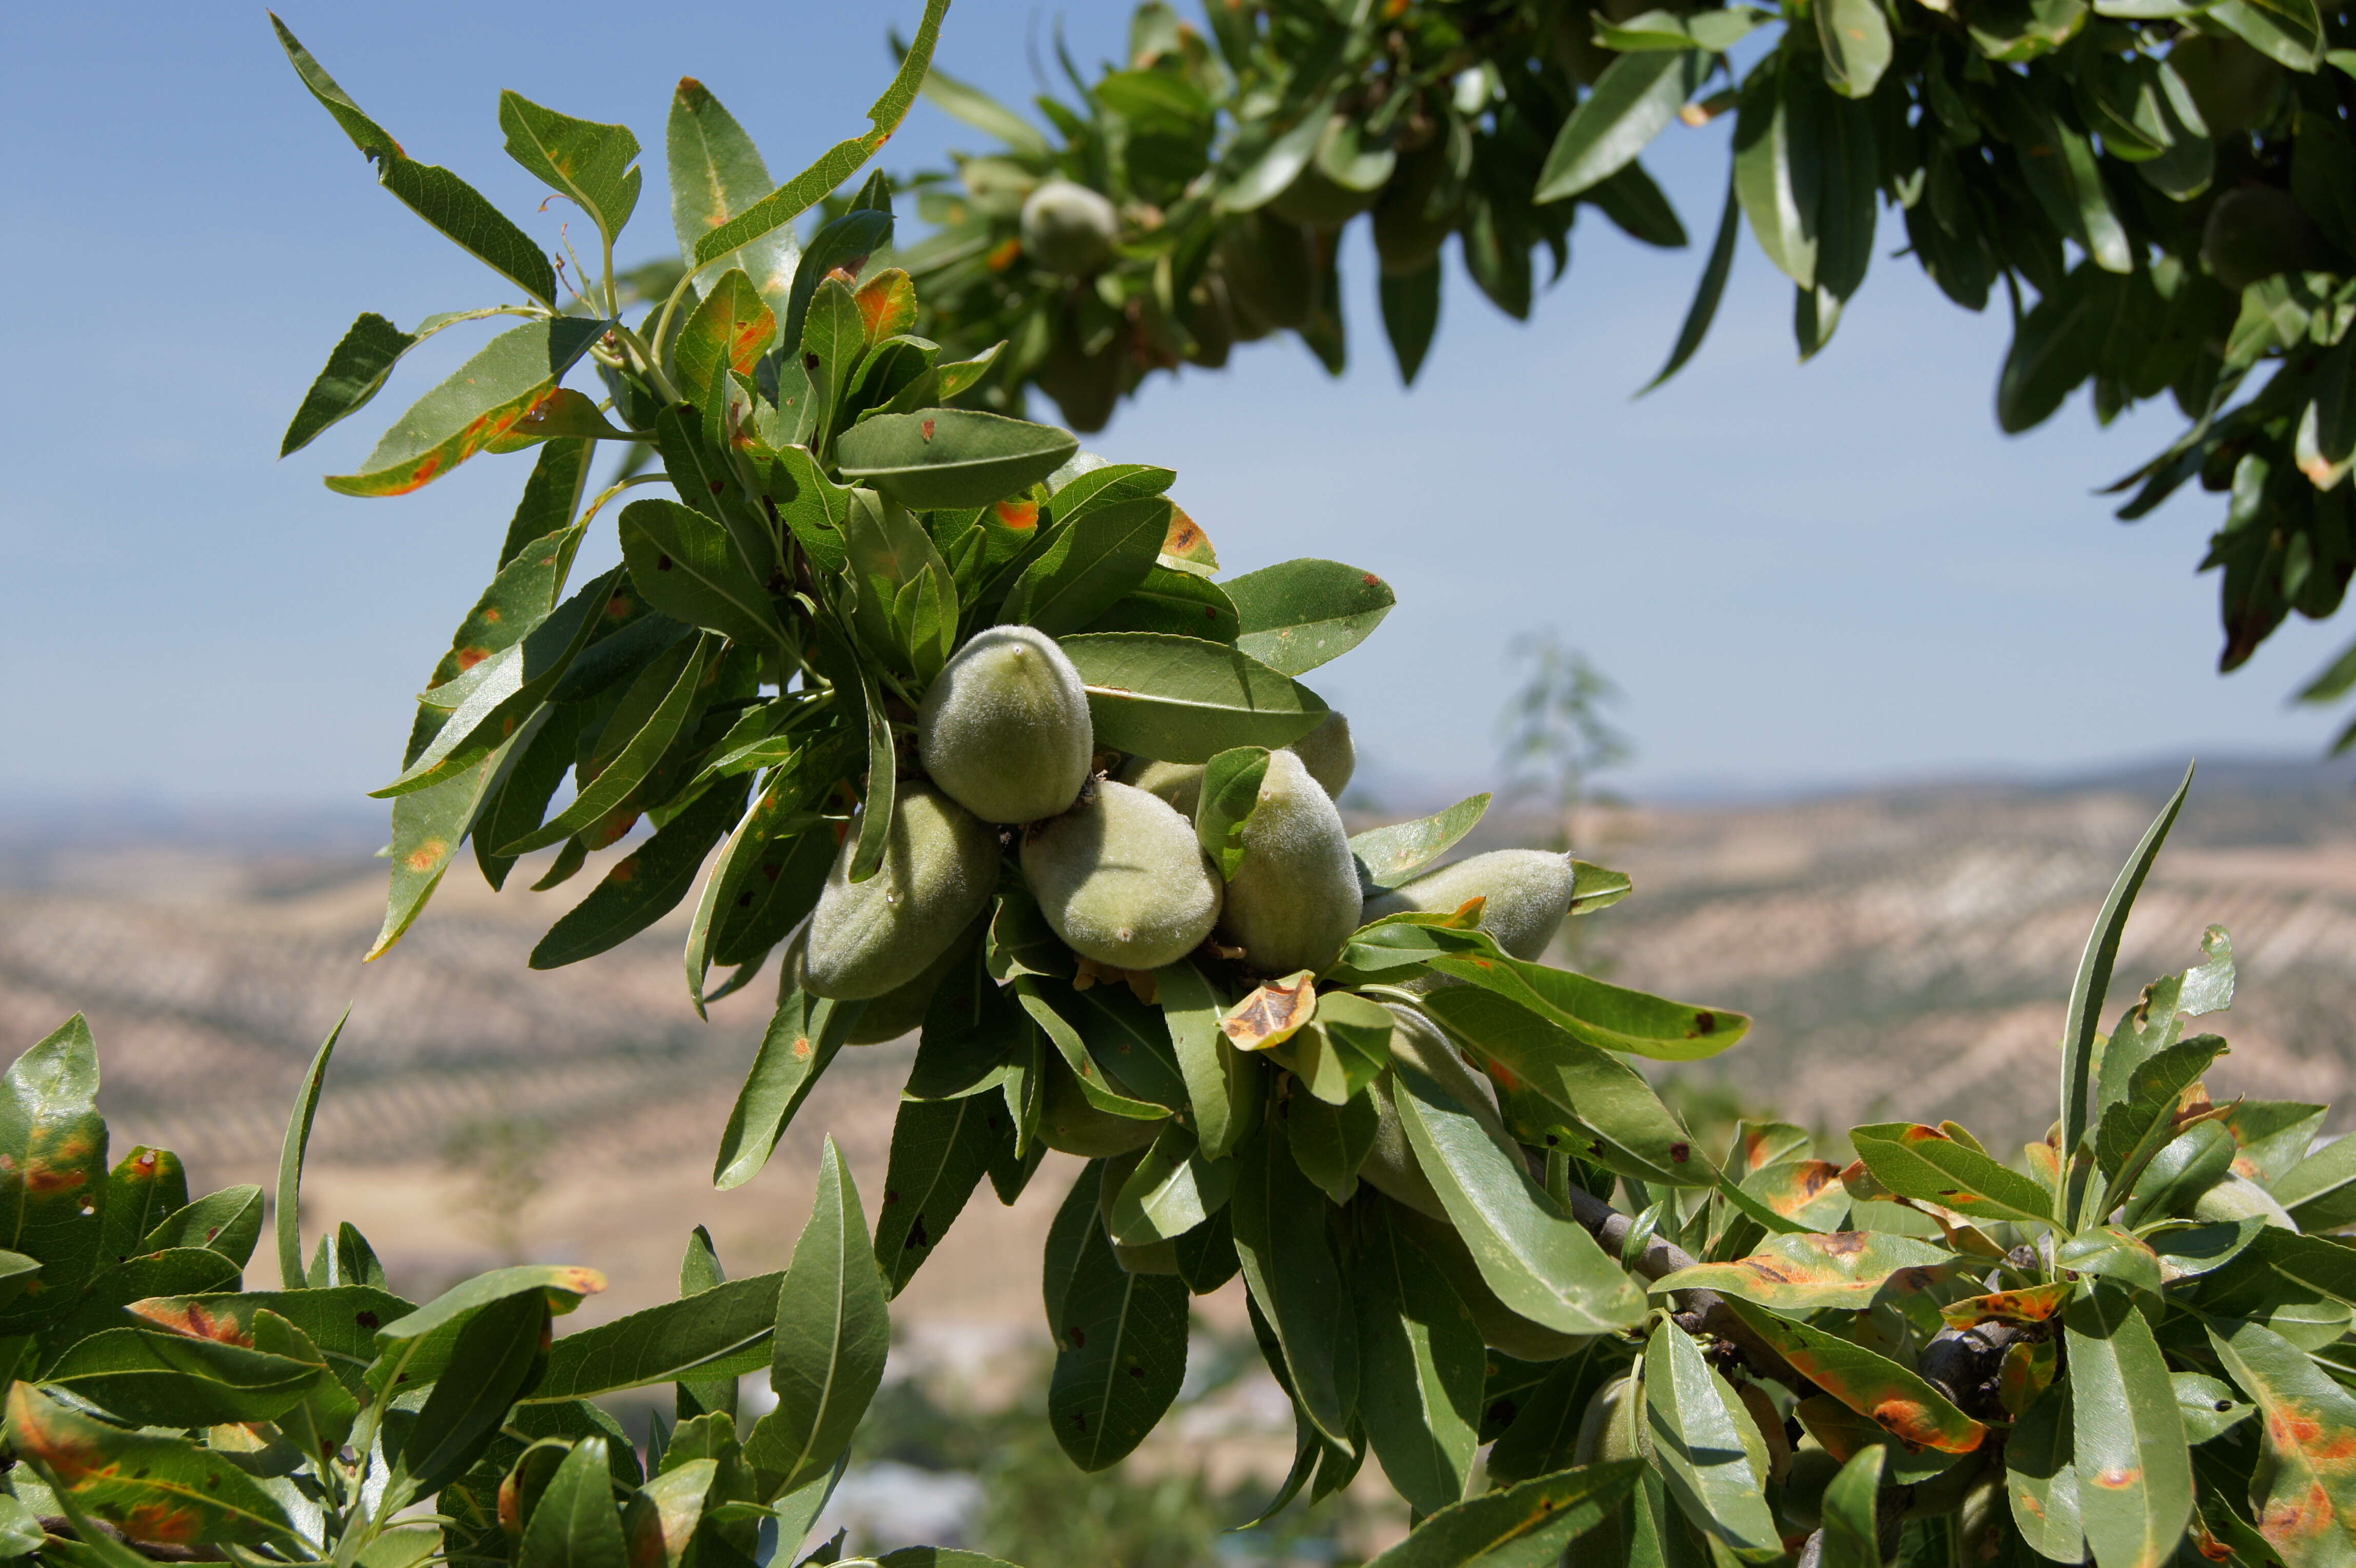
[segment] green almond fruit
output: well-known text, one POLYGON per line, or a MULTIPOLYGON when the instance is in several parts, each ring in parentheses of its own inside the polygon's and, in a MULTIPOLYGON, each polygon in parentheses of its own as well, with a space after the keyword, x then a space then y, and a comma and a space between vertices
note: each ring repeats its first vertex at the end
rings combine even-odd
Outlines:
POLYGON ((1630 1395, 1636 1391, 1636 1380, 1633 1373, 1608 1381, 1595 1392, 1583 1412, 1575 1441, 1573 1465, 1581 1466, 1603 1461, 1640 1457, 1630 1395))
POLYGON ((1220 914, 1219 881, 1197 843, 1194 827, 1163 800, 1140 789, 1105 779, 1068 812, 1033 828, 1020 851, 1024 877, 1050 927, 1075 952, 1122 970, 1151 970, 1175 961, 1200 946, 1220 914))
POLYGON ((1141 1120, 1118 1116, 1100 1109, 1088 1101, 1080 1082, 1058 1051, 1051 1048, 1044 1051, 1043 1088, 1038 1136, 1049 1148, 1091 1160, 1143 1150, 1159 1136, 1166 1119, 1141 1120))
POLYGON ((1194 817, 1206 765, 1198 763, 1178 763, 1132 757, 1115 772, 1114 779, 1160 798, 1188 821, 1194 817))
POLYGON ((1265 975, 1281 975, 1302 970, 1321 972, 1332 964, 1360 923, 1362 897, 1355 860, 1339 811, 1297 755, 1280 749, 1271 753, 1256 807, 1241 835, 1242 860, 1227 886, 1223 927, 1248 965, 1265 975))
POLYGON ((919 976, 981 912, 995 886, 1001 851, 995 830, 936 789, 914 782, 901 785, 881 866, 867 881, 854 884, 848 877, 859 835, 856 821, 848 832, 809 921, 802 966, 803 984, 817 995, 843 1000, 880 997, 919 976))
POLYGON ((1042 267, 1071 276, 1087 276, 1101 270, 1113 260, 1119 229, 1119 214, 1112 202, 1098 191, 1067 179, 1053 178, 1039 185, 1024 200, 1020 215, 1023 251, 1042 267))
POLYGON ((1536 850, 1500 850, 1479 854, 1425 874, 1365 902, 1364 918, 1369 921, 1404 911, 1450 913, 1475 897, 1485 899, 1481 926, 1510 955, 1531 961, 1541 958, 1569 913, 1574 891, 1575 868, 1569 856, 1536 850))
POLYGON ((959 961, 971 958, 974 939, 979 936, 980 927, 976 924, 949 943, 926 968, 911 980, 868 1002, 845 1036, 845 1045, 854 1047, 887 1043, 916 1032, 923 1025, 934 995, 959 961))
POLYGON ((1355 772, 1355 756, 1348 720, 1340 711, 1332 711, 1318 726, 1286 748, 1299 757, 1310 774, 1330 798, 1339 800, 1355 772))
POLYGON ((918 714, 918 750, 923 766, 935 785, 985 822, 1021 823, 1055 816, 1070 808, 1087 779, 1093 748, 1093 731, 1081 677, 1054 639, 1028 626, 999 626, 977 634, 949 660, 926 691, 918 714))

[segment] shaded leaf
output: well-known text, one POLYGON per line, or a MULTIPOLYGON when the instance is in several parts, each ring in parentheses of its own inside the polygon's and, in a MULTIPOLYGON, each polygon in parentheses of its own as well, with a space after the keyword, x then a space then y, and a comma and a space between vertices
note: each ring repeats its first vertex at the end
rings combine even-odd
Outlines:
POLYGON ((783 1477, 777 1489, 788 1491, 830 1469, 843 1450, 882 1378, 890 1334, 884 1287, 854 1185, 839 1149, 830 1136, 822 1156, 812 1214, 797 1244, 778 1295, 770 1381, 778 1397, 776 1408, 755 1423, 744 1441, 747 1460, 783 1477))
POLYGON ((1976 1451, 1987 1434, 1986 1426, 1959 1412, 1948 1399, 1917 1374, 1885 1357, 1815 1327, 1778 1316, 1763 1308, 1737 1298, 1729 1300, 1730 1308, 1806 1377, 1849 1409, 1870 1419, 1904 1442, 1944 1453, 1962 1454, 1976 1451))

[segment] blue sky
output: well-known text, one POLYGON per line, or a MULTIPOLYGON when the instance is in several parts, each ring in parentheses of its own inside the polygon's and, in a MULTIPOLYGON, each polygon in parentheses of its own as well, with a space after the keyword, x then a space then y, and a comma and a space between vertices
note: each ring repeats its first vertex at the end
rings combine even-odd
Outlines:
MULTIPOLYGON (((1687 252, 1647 252, 1585 214, 1569 275, 1519 327, 1452 279, 1440 342, 1417 388, 1400 390, 1377 326, 1363 233, 1349 254, 1354 367, 1337 384, 1289 338, 1239 350, 1228 371, 1159 381, 1092 446, 1112 457, 1165 463, 1231 571, 1304 553, 1338 557, 1396 580, 1403 601, 1372 642, 1312 679, 1353 720, 1372 774, 1402 794, 1487 781, 1511 637, 1552 628, 1617 678, 1642 755, 1625 787, 1790 787, 1963 771, 2050 771, 2165 754, 2318 750, 2336 717, 2285 708, 2284 695, 2356 629, 2292 625, 2236 677, 2215 676, 2215 579, 2192 573, 2220 508, 2198 493, 2128 529, 2093 494, 2180 427, 2165 404, 2099 432, 2080 401, 2028 438, 2001 438, 1989 413, 2007 323, 1954 310, 1904 261, 1881 260, 1826 355, 1795 364, 1788 289, 1746 242, 1714 337, 1679 381, 1634 402, 1677 329, 1723 187, 1724 129, 1671 128, 1649 159, 1697 237, 1687 252)), ((391 775, 412 694, 487 574, 526 459, 484 458, 407 499, 351 500, 319 486, 474 344, 447 333, 361 415, 282 465, 277 437, 329 347, 363 308, 404 323, 513 292, 393 202, 286 69, 258 5, 15 7, 0 51, 0 275, 14 304, 0 407, 14 449, 0 475, 0 564, 15 585, 0 625, 0 800, 133 799, 308 808, 348 800, 391 775)), ((629 123, 648 145, 647 190, 625 252, 642 260, 669 244, 659 142, 672 82, 698 75, 751 127, 781 174, 851 131, 889 70, 883 34, 919 5, 574 4, 560 8, 287 1, 287 22, 415 156, 453 166, 544 239, 565 217, 501 151, 494 104, 502 86, 573 113, 629 123)), ((1026 3, 958 0, 941 44, 944 67, 1017 101, 1030 92, 1026 3)), ((921 105, 884 159, 906 170, 980 138, 921 105)), ((1065 16, 1084 63, 1118 52, 1127 8, 1085 4, 1065 16)), ((1885 214, 1882 257, 1903 241, 1885 214)))

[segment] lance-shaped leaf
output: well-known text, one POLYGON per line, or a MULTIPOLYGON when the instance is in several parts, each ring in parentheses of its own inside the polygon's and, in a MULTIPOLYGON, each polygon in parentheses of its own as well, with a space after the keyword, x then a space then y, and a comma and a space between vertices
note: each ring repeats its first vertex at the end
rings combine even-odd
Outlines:
POLYGON ((1663 1060, 1698 1060, 1719 1054, 1742 1039, 1751 1023, 1746 1015, 1719 1008, 1695 1007, 1614 985, 1590 977, 1497 953, 1464 952, 1439 954, 1430 961, 1433 970, 1498 993, 1590 1046, 1663 1060))
POLYGON ((2095 1041, 2099 1029, 2099 1014, 2109 987, 2127 916, 2188 793, 2194 771, 2189 767, 2183 780, 2142 838, 2113 885, 2082 955, 2065 1020, 2061 1090, 2061 1148, 2067 1165, 2060 1217, 2072 1230, 2079 1223, 2094 1170, 2092 1163, 2079 1159, 2076 1153, 2094 1128, 2095 1041))
MULTIPOLYGON (((1094 509, 1056 530, 1009 593, 999 615, 1001 622, 1028 624, 1051 636, 1060 637, 1083 630, 1138 588, 1153 570, 1172 509, 1165 497, 1137 498, 1094 509)), ((1184 634, 1206 637, 1211 633, 1197 628, 1198 616, 1181 618, 1184 634)), ((871 420, 859 428, 863 431, 879 422, 871 420)))
POLYGON ((1232 1194, 1237 1171, 1233 1160, 1210 1161, 1202 1155, 1192 1131, 1174 1120, 1165 1126, 1112 1197, 1106 1217, 1112 1239, 1120 1245, 1142 1247, 1181 1236, 1205 1223, 1212 1214, 1223 1209, 1232 1194))
POLYGON ((551 970, 605 952, 650 927, 682 901, 712 848, 728 831, 743 807, 750 781, 743 779, 712 786, 630 854, 615 863, 585 898, 559 919, 534 948, 528 961, 531 969, 551 970))
POLYGON ((2057 1318, 2075 1289, 2066 1282, 1971 1297, 1942 1307, 1942 1317, 1949 1326, 1963 1328, 1988 1321, 2031 1326, 2057 1318))
POLYGON ((1201 779, 1194 826, 1201 847, 1215 866, 1222 880, 1231 879, 1243 865, 1245 855, 1244 835, 1259 804, 1259 792, 1269 763, 1270 752, 1266 747, 1248 746, 1226 750, 1209 761, 1201 779))
POLYGON ((1826 1487, 1821 1502, 1824 1568, 1882 1568, 1876 1505, 1888 1448, 1877 1444, 1855 1455, 1826 1487))
POLYGON ((778 1295, 770 1381, 777 1395, 777 1406, 755 1424, 744 1441, 747 1460, 785 1478, 778 1488, 787 1492, 823 1473, 836 1462, 880 1383, 889 1344, 889 1320, 884 1284, 853 1181, 830 1135, 824 1149, 811 1218, 800 1236, 778 1295))
POLYGON ((1477 1444, 1486 1354, 1479 1330, 1440 1266, 1390 1223, 1386 1211, 1377 1209, 1355 1273, 1363 1372, 1360 1411, 1372 1446, 1392 1485, 1419 1514, 1429 1515, 1462 1500, 1477 1444))
POLYGON ((1850 1136, 1863 1164, 1884 1187, 1900 1197, 1927 1201, 1968 1216, 2038 1225, 2052 1225, 2051 1197, 2041 1185, 1937 1128, 1916 1123, 1892 1122, 1856 1127, 1850 1136))
POLYGON ((2190 1514, 2193 1488, 2190 1452, 2165 1359, 2146 1319, 2123 1288, 2094 1282, 2083 1288, 2064 1311, 2064 1343, 2072 1392, 2072 1440, 2083 1529, 2099 1568, 2155 1568, 2173 1558, 2190 1514))
POLYGON ((498 337, 417 403, 388 431, 357 473, 327 478, 327 486, 341 493, 363 497, 407 494, 453 468, 508 433, 527 414, 554 393, 558 381, 610 325, 603 320, 562 317, 518 327, 498 337))
POLYGON ((1296 1399, 1318 1429, 1337 1443, 1347 1443, 1361 1379, 1355 1304, 1331 1245, 1324 1197, 1300 1171, 1285 1147, 1281 1128, 1264 1118, 1258 1130, 1237 1151, 1237 1187, 1229 1206, 1235 1247, 1251 1299, 1263 1313, 1276 1336, 1296 1399))
POLYGON ((378 1328, 415 1310, 411 1302, 363 1283, 291 1291, 187 1294, 134 1299, 128 1303, 129 1319, 111 1312, 112 1322, 142 1321, 178 1334, 229 1345, 253 1346, 261 1312, 273 1312, 291 1324, 327 1358, 328 1368, 348 1390, 360 1388, 360 1372, 376 1359, 378 1328))
POLYGON ((683 389, 699 403, 719 395, 718 389, 725 371, 749 375, 776 339, 777 318, 749 276, 741 270, 730 269, 716 280, 680 328, 673 349, 683 389))
POLYGON ((1493 797, 1486 792, 1467 799, 1432 816, 1373 830, 1352 836, 1349 843, 1359 871, 1362 889, 1369 893, 1399 886, 1438 860, 1479 822, 1493 797))
POLYGON ((613 1494, 612 1461, 606 1436, 590 1435, 579 1440, 550 1476, 524 1526, 516 1556, 520 1568, 624 1568, 631 1561, 613 1494))
MULTIPOLYGON (((973 410, 931 409, 905 414, 881 415, 861 423, 837 438, 836 451, 841 471, 914 510, 980 507, 1019 493, 1053 472, 1077 451, 1076 437, 1053 427, 973 410)), ((1150 554, 1137 568, 1138 578, 1151 563, 1150 554)))
POLYGON ((1595 1464, 1543 1477, 1450 1506, 1421 1522, 1406 1539, 1369 1561, 1366 1568, 1470 1568, 1475 1564, 1509 1564, 1523 1568, 1554 1562, 1566 1545, 1612 1517, 1644 1469, 1644 1461, 1632 1459, 1595 1464))
POLYGON ((893 81, 868 113, 872 127, 869 134, 840 143, 803 172, 703 236, 695 245, 694 261, 699 267, 745 246, 794 220, 836 188, 880 149, 913 105, 924 81, 949 0, 928 0, 915 37, 893 81))
POLYGON ((1641 1181, 1676 1187, 1714 1187, 1719 1174, 1698 1143, 1643 1076, 1619 1058, 1577 1039, 1499 993, 1467 986, 1440 989, 1423 997, 1421 1006, 1479 1057, 1501 1083, 1529 1090, 1555 1107, 1592 1140, 1581 1155, 1641 1181))
POLYGON ((2074 1420, 2071 1382, 2064 1380, 2050 1388, 2017 1423, 2004 1450, 2008 1488, 2014 1522, 2029 1546, 2044 1557, 2063 1563, 2083 1563, 2086 1553, 2081 1510, 2079 1475, 2073 1460, 2074 1420))
POLYGON ((713 630, 759 648, 776 648, 785 641, 766 585, 754 575, 727 529, 699 512, 671 500, 649 498, 626 506, 619 521, 620 540, 631 579, 649 606, 673 618, 713 630))
POLYGON ((1507 1307, 1532 1321, 1567 1334, 1593 1334, 1626 1328, 1644 1320, 1644 1294, 1580 1224, 1557 1206, 1520 1161, 1499 1147, 1481 1123, 1434 1081, 1402 1063, 1395 1066, 1393 1101, 1416 1157, 1475 1260, 1483 1280, 1507 1307))
POLYGON ((77 1341, 48 1369, 43 1380, 70 1390, 115 1415, 144 1425, 181 1427, 273 1420, 300 1402, 325 1374, 324 1362, 308 1362, 229 1343, 136 1327, 108 1329, 77 1341))
POLYGON ((506 151, 523 167, 579 205, 599 227, 609 247, 631 217, 640 190, 643 174, 636 166, 640 146, 627 127, 583 120, 538 105, 511 91, 501 92, 498 120, 506 136, 506 151))
POLYGON ((1687 1519, 1743 1561, 1767 1562, 1781 1555, 1779 1533, 1762 1491, 1765 1478, 1754 1469, 1739 1425, 1751 1419, 1710 1369, 1692 1338, 1671 1325, 1656 1326, 1646 1346, 1642 1390, 1654 1458, 1687 1519))
POLYGON ((2152 1245, 2118 1227, 2102 1226, 2085 1229, 2057 1248, 2055 1264, 2067 1273, 2096 1276, 2113 1280, 2122 1286, 2157 1294, 2163 1283, 2162 1271, 2152 1245))
MULTIPOLYGON (((683 77, 675 92, 666 138, 674 229, 683 259, 693 266, 701 239, 732 217, 750 208, 775 188, 765 161, 749 134, 700 81, 683 77)), ((772 309, 782 310, 791 286, 799 248, 792 228, 783 227, 713 264, 740 266, 772 309)))
POLYGON ((2109 1191, 2125 1196, 2154 1156, 2184 1130, 2178 1118, 2180 1098, 2227 1048, 2221 1036, 2205 1035, 2162 1048, 2134 1068, 2126 1094, 2102 1111, 2095 1139, 2096 1158, 2109 1191))
POLYGON ((2209 1341, 2233 1380, 2256 1402, 2263 1416, 2261 1461, 2251 1481, 2251 1498, 2258 1530, 2290 1568, 2316 1568, 2347 1562, 2356 1547, 2356 1395, 2352 1395, 2303 1350, 2260 1324, 2210 1325, 2209 1341))
POLYGON ((1828 0, 1817 8, 1816 31, 1823 52, 1825 80, 1845 98, 1868 99, 1892 60, 1892 40, 1889 22, 1877 0, 1828 0))
MULTIPOLYGON (((551 1314, 570 1314, 585 1295, 604 1291, 606 1278, 595 1269, 561 1265, 519 1265, 488 1272, 459 1283, 419 1308, 375 1330, 376 1360, 368 1368, 367 1380, 380 1398, 396 1387, 420 1386, 436 1380, 452 1362, 471 1324, 485 1312, 519 1296, 538 1298, 551 1314)), ((303 1303, 326 1293, 314 1291, 291 1297, 303 1303)), ((308 1326, 292 1313, 285 1315, 308 1332, 308 1326)), ((544 1326, 533 1331, 535 1347, 544 1326)))
POLYGON ((227 1456, 199 1448, 183 1438, 125 1431, 59 1404, 30 1383, 17 1381, 8 1390, 5 1437, 14 1454, 39 1464, 79 1506, 139 1541, 175 1546, 269 1543, 300 1552, 302 1542, 282 1506, 227 1456))
POLYGON ((1095 631, 1143 631, 1188 636, 1231 644, 1237 638, 1237 616, 1223 587, 1207 578, 1156 564, 1136 587, 1081 629, 1095 631))
POLYGON ((1850 1208, 1850 1197, 1840 1181, 1840 1167, 1821 1160, 1799 1159, 1780 1162, 1742 1176, 1738 1187, 1742 1197, 1802 1230, 1826 1234, 1840 1228, 1850 1208))
POLYGON ((1654 391, 1676 375, 1698 349, 1711 327, 1730 274, 1743 216, 1739 191, 1731 177, 1717 234, 1710 253, 1677 338, 1663 368, 1640 392, 1640 396, 1654 391))
POLYGON ((762 1169, 792 1119, 841 1046, 864 1004, 816 997, 796 988, 783 995, 731 1112, 715 1159, 713 1186, 723 1190, 743 1185, 762 1169))
POLYGON ((1190 960, 1183 959, 1157 972, 1161 1005, 1185 1087, 1198 1144, 1205 1158, 1226 1159, 1249 1130, 1257 1104, 1259 1069, 1250 1058, 1228 1046, 1220 1026, 1223 1010, 1219 998, 1190 960))
POLYGON ((539 828, 498 850, 501 854, 518 855, 562 842, 596 825, 628 802, 706 700, 704 673, 718 639, 708 633, 675 645, 650 663, 625 696, 624 710, 637 707, 647 715, 634 731, 623 724, 618 746, 567 807, 539 828), (653 699, 650 711, 627 700, 640 694, 653 699))
POLYGON ((1957 1410, 1944 1395, 1913 1371, 1887 1358, 1817 1328, 1787 1319, 1737 1297, 1729 1301, 1730 1308, 1802 1373, 1847 1407, 1869 1418, 1906 1443, 1952 1455, 1976 1451, 1987 1435, 1987 1427, 1957 1410))
POLYGON ((1238 615, 1237 648, 1281 674, 1296 676, 1330 661, 1362 642, 1380 623, 1397 600, 1389 585, 1371 572, 1329 560, 1303 558, 1284 562, 1228 580, 1223 585, 1238 615))
POLYGON ((1281 746, 1292 743, 1324 721, 1328 709, 1315 695, 1237 647, 1187 638, 1154 633, 1089 633, 1061 639, 1061 646, 1083 677, 1098 745, 1162 760, 1205 763, 1220 751, 1241 746, 1281 746))
POLYGON ((548 1331, 550 1310, 543 1292, 519 1292, 486 1305, 463 1321, 423 1406, 399 1442, 398 1469, 421 1493, 435 1491, 461 1476, 491 1444, 518 1398, 532 1384, 548 1331))
POLYGON ((421 339, 419 335, 402 332, 387 317, 364 312, 338 342, 298 408, 282 441, 282 458, 309 444, 321 432, 367 404, 381 388, 397 360, 421 339))
POLYGON ((1960 1260, 1946 1250, 1911 1238, 1881 1233, 1848 1231, 1827 1234, 1786 1234, 1771 1237, 1756 1253, 1730 1262, 1702 1263, 1674 1272, 1651 1284, 1654 1294, 1706 1287, 1787 1313, 1831 1308, 1863 1311, 1886 1291, 1901 1294, 1922 1290, 1960 1260))
POLYGON ((300 1235, 300 1187, 305 1155, 327 1069, 349 1014, 348 1006, 321 1044, 307 1069, 282 1144, 275 1194, 275 1243, 283 1286, 290 1290, 302 1289, 305 1283, 300 1235))
POLYGON ((305 86, 361 151, 378 166, 380 183, 419 216, 547 306, 556 305, 556 278, 548 254, 463 179, 443 167, 421 164, 408 157, 394 138, 363 112, 275 16, 271 18, 281 45, 305 86))
POLYGON ((1569 1467, 1576 1460, 1578 1434, 1587 1408, 1604 1385, 1627 1374, 1630 1366, 1622 1348, 1600 1338, 1556 1363, 1511 1363, 1494 1353, 1482 1399, 1481 1438, 1494 1440, 1483 1467, 1493 1485, 1513 1485, 1569 1467))
POLYGON ((1540 204, 1567 199, 1590 189, 1629 166, 1672 120, 1701 77, 1703 57, 1683 52, 1623 53, 1604 69, 1590 92, 1566 121, 1550 149, 1531 199, 1540 204))
POLYGON ((2305 1230, 2328 1230, 2356 1221, 2356 1137, 2342 1136, 2313 1151, 2271 1184, 2272 1193, 2305 1230))
POLYGON ((659 1382, 734 1377, 769 1365, 769 1342, 776 1319, 782 1274, 774 1273, 725 1282, 558 1339, 549 1350, 547 1369, 529 1397, 537 1402, 594 1397, 659 1382))
POLYGON ((100 1075, 95 1046, 85 1018, 78 1014, 18 1057, 0 1079, 0 1246, 39 1262, 41 1290, 0 1318, 15 1333, 35 1326, 80 1289, 98 1262, 106 1197, 108 1129, 95 1104, 100 1075))
POLYGON ((1049 1422, 1066 1455, 1085 1473, 1105 1469, 1130 1453, 1159 1421, 1184 1380, 1189 1294, 1183 1283, 1173 1275, 1130 1273, 1122 1267, 1098 1216, 1104 1162, 1097 1162, 1083 1172, 1056 1222, 1044 1281, 1057 1354, 1047 1401, 1049 1422))
POLYGON ((973 1093, 936 1101, 903 1100, 895 1117, 883 1197, 874 1232, 875 1255, 891 1294, 896 1295, 939 1243, 993 1162, 1012 1152, 1012 1123, 1000 1095, 973 1093))

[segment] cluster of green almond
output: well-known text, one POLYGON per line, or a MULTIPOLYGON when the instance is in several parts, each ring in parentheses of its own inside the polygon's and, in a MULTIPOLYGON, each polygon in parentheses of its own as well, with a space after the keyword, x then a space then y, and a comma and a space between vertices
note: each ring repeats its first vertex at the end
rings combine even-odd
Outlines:
POLYGON ((1211 956, 1262 977, 1322 972, 1364 923, 1405 910, 1452 911, 1478 898, 1483 926, 1507 953, 1537 959, 1570 910, 1575 871, 1567 855, 1514 849, 1477 855, 1388 889, 1369 890, 1335 801, 1355 768, 1347 718, 1332 712, 1292 746, 1270 753, 1227 876, 1205 850, 1197 825, 1205 766, 1098 751, 1081 675, 1054 639, 1031 627, 1004 624, 973 635, 926 689, 916 721, 916 753, 926 778, 898 784, 881 870, 862 882, 851 879, 857 832, 850 832, 794 950, 795 978, 813 995, 870 1003, 851 1038, 888 1039, 917 1024, 958 942, 996 893, 1010 843, 1027 888, 1054 933, 1078 956, 1111 972, 1151 972, 1211 946, 1211 956))

